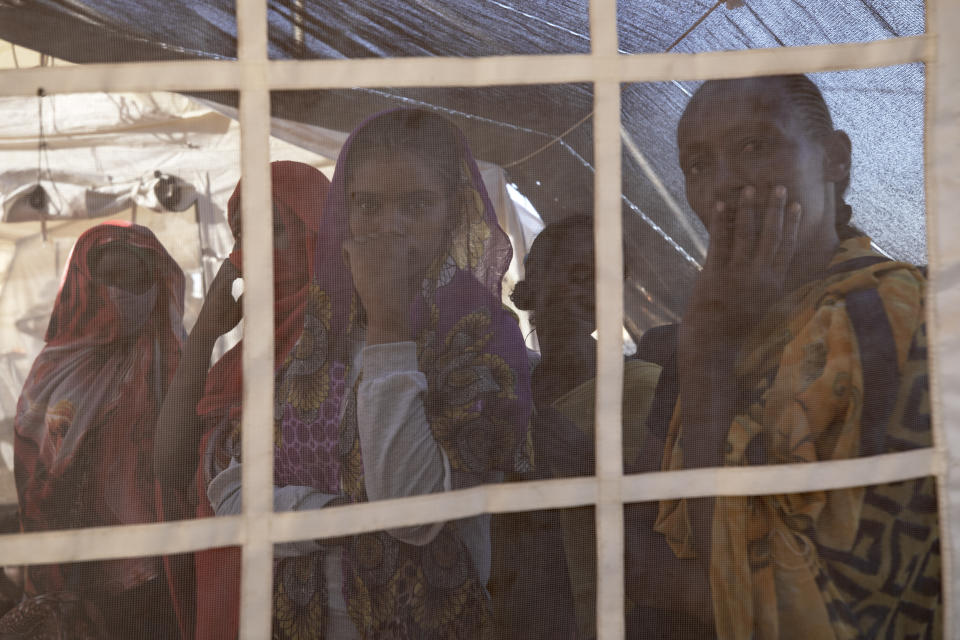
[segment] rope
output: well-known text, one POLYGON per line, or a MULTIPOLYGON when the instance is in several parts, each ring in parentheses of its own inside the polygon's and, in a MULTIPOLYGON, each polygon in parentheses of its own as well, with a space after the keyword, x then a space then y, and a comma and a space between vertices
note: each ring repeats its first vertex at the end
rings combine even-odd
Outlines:
POLYGON ((672 43, 665 49, 665 52, 669 52, 681 42, 694 30, 716 9, 725 1, 723 0, 716 0, 718 1, 702 15, 683 33, 672 43))
POLYGON ((561 134, 536 150, 517 160, 501 166, 505 169, 518 165, 534 157, 562 140, 568 135, 593 116, 592 109, 588 114, 579 120, 561 134))
MULTIPOLYGON (((505 170, 523 163, 541 153, 561 141, 568 135, 593 116, 593 110, 584 117, 578 121, 560 135, 554 138, 536 150, 518 159, 502 166, 505 170)), ((716 9, 726 0, 717 0, 717 2, 713 5, 702 15, 682 34, 672 43, 664 51, 669 52, 688 36, 698 26, 716 9)))

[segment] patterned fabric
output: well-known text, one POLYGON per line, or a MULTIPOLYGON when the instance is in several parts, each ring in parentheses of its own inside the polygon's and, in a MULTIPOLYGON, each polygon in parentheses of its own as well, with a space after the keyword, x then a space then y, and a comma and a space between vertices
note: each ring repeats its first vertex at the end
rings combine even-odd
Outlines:
POLYGON ((0 620, 0 636, 6 640, 100 640, 111 637, 106 629, 99 613, 94 605, 69 592, 43 594, 27 599, 0 620))
MULTIPOLYGON (((155 522, 157 517, 152 466, 153 429, 163 394, 177 366, 183 337, 182 325, 184 274, 153 234, 146 227, 120 222, 108 222, 92 228, 79 237, 70 255, 46 336, 47 343, 33 365, 20 398, 15 421, 15 472, 23 531, 30 531, 155 522), (114 290, 93 277, 88 258, 108 243, 122 243, 136 251, 153 274, 155 301, 151 307, 132 308, 140 317, 131 317, 131 307, 115 304, 114 290)), ((157 558, 140 558, 71 565, 47 565, 28 568, 25 589, 29 595, 72 589, 92 588, 115 593, 138 586, 161 574, 157 558)))
MULTIPOLYGON (((924 319, 925 278, 911 265, 884 260, 871 251, 867 237, 843 241, 826 276, 797 290, 767 315, 750 339, 735 373, 756 383, 756 393, 748 411, 735 417, 728 435, 724 464, 730 466, 835 460, 931 446, 924 319)), ((710 577, 718 638, 936 638, 940 636, 940 567, 935 485, 932 477, 873 487, 757 497, 716 497, 714 512, 710 577)), ((662 501, 657 525, 679 557, 693 557, 686 500, 662 501)), ((679 407, 672 420, 664 454, 664 469, 682 469, 682 430, 679 407)))
MULTIPOLYGON (((528 361, 518 326, 500 305, 500 282, 511 256, 510 242, 497 223, 495 213, 465 142, 460 138, 460 187, 464 208, 448 252, 432 266, 414 303, 410 323, 417 337, 419 368, 429 381, 424 405, 433 434, 451 462, 454 489, 475 486, 526 464, 525 447, 530 408, 528 361)), ((366 501, 356 410, 358 384, 342 387, 364 335, 363 313, 340 247, 349 234, 344 171, 352 136, 341 153, 326 206, 319 244, 315 285, 311 290, 302 336, 278 382, 276 477, 278 485, 309 480, 316 489, 343 495, 353 502, 366 501), (313 471, 293 454, 290 442, 309 440, 333 446, 330 461, 313 471)), ((343 544, 344 596, 353 623, 363 638, 478 638, 488 631, 491 618, 487 595, 455 523, 447 523, 433 541, 423 546, 408 545, 381 531, 354 536, 343 544)), ((290 633, 293 607, 288 598, 275 592, 274 638, 313 638, 323 636, 322 619, 316 619, 311 632, 290 633)))
MULTIPOLYGON (((275 286, 274 291, 275 363, 282 363, 301 333, 323 202, 329 187, 329 181, 320 171, 306 164, 290 161, 277 161, 270 164, 275 217, 292 233, 285 233, 288 244, 284 250, 275 250, 274 266, 275 286), (290 270, 288 264, 303 262, 303 271, 290 270)), ((210 481, 226 468, 232 459, 241 460, 242 341, 223 356, 209 371, 204 394, 197 407, 197 412, 204 424, 204 435, 200 447, 201 464, 197 476, 197 500, 196 517, 209 517, 215 515, 204 492, 210 481)), ((239 547, 200 551, 194 554, 196 581, 196 639, 235 638, 239 630, 240 575, 241 555, 239 547)), ((228 219, 235 238, 239 241, 241 231, 240 182, 228 202, 228 219)), ((317 444, 308 441, 301 444, 301 453, 306 459, 311 452, 316 458, 317 444)), ((241 252, 237 247, 229 258, 238 268, 242 268, 241 252)))

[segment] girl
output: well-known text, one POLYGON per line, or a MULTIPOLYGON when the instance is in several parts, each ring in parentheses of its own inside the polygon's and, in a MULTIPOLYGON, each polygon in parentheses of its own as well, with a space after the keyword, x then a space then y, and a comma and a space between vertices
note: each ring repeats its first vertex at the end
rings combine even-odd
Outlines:
MULTIPOLYGON (((525 467, 526 429, 530 411, 529 367, 520 329, 500 304, 501 279, 512 254, 461 133, 445 119, 421 110, 397 110, 371 118, 349 138, 339 157, 320 232, 315 279, 306 308, 303 333, 278 377, 275 440, 275 503, 277 510, 297 510, 459 489, 501 479, 503 472, 525 467)), ((336 541, 312 541, 277 546, 274 594, 274 638, 478 637, 490 631, 491 614, 485 586, 490 567, 489 516, 361 534, 336 541)), ((236 461, 208 485, 208 496, 217 514, 240 512, 240 463, 236 461)))
MULTIPOLYGON (((216 338, 232 329, 241 319, 241 304, 232 297, 231 288, 242 267, 240 249, 235 249, 212 283, 199 316, 187 342, 184 354, 158 420, 154 460, 157 476, 165 490, 167 518, 206 517, 214 515, 206 496, 206 484, 227 466, 233 455, 239 456, 242 401, 242 341, 229 351, 207 372, 216 338)), ((300 334, 323 203, 330 183, 320 171, 304 163, 280 161, 271 163, 271 179, 273 194, 275 362, 280 365, 300 334)), ((191 558, 173 557, 167 559, 173 583, 177 585, 178 612, 185 636, 206 639, 235 637, 239 629, 240 549, 226 548, 199 551, 191 558)), ((228 202, 228 220, 239 247, 241 230, 240 183, 228 202)))

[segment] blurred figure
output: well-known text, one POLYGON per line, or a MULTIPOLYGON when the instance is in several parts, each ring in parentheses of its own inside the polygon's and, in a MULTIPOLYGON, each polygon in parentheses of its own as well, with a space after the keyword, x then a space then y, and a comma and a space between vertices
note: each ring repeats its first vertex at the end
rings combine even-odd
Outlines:
MULTIPOLYGON (((850 224, 851 210, 842 199, 850 178, 851 142, 844 132, 836 130, 820 91, 806 76, 797 75, 705 82, 693 96, 678 126, 678 143, 688 201, 710 232, 710 248, 675 337, 679 398, 671 423, 657 437, 663 450, 659 464, 646 460, 647 470, 836 460, 931 446, 924 316, 925 278, 917 267, 884 258, 850 224)), ((719 638, 819 638, 940 637, 939 543, 934 479, 924 478, 879 486, 790 495, 702 498, 664 501, 632 522, 628 587, 638 598, 710 624, 719 638)))
MULTIPOLYGON (((303 333, 278 376, 274 492, 276 510, 301 510, 451 490, 499 480, 505 472, 525 467, 524 447, 529 416, 529 368, 519 326, 500 304, 500 282, 512 254, 461 132, 443 117, 421 110, 396 110, 375 116, 355 131, 342 149, 321 223, 314 276, 304 316, 303 333)), ((489 516, 476 517, 324 540, 275 545, 273 638, 476 638, 490 632, 492 621, 486 585, 490 562, 489 516)), ((237 458, 206 487, 216 514, 240 513, 241 460, 237 458)))
MULTIPOLYGON (((588 216, 573 216, 547 226, 536 238, 525 261, 525 277, 510 295, 517 307, 531 312, 531 321, 536 329, 542 357, 531 378, 536 411, 532 424, 537 479, 591 475, 595 472, 594 429, 596 382, 596 302, 594 267, 593 219, 588 216)), ((525 538, 535 539, 527 553, 515 560, 516 585, 507 599, 515 610, 523 603, 546 623, 543 637, 575 637, 569 631, 559 636, 555 628, 559 621, 575 613, 576 637, 589 638, 596 636, 596 569, 594 509, 574 508, 550 512, 512 514, 520 541, 502 543, 507 549, 522 545, 525 538), (535 560, 554 568, 552 576, 530 563, 535 560), (574 610, 564 611, 564 592, 569 592, 574 610), (551 607, 544 607, 544 599, 555 601, 551 607)), ((624 464, 629 468, 637 457, 644 442, 644 424, 661 367, 635 358, 627 358, 624 371, 623 422, 624 464)), ((529 626, 525 620, 516 620, 516 634, 519 638, 529 626)))
MULTIPOLYGON (((236 326, 242 317, 241 301, 233 299, 232 286, 241 273, 240 235, 241 231, 240 183, 228 201, 228 218, 237 246, 212 282, 197 321, 186 344, 184 354, 158 420, 154 458, 157 476, 165 490, 167 518, 174 519, 215 515, 206 496, 206 485, 229 465, 231 458, 240 456, 242 400, 242 341, 229 351, 211 368, 209 364, 216 340, 236 326)), ((271 163, 273 204, 275 366, 280 366, 301 333, 323 204, 330 183, 318 169, 299 162, 279 161, 271 163)), ((239 547, 198 551, 192 558, 168 558, 172 582, 176 585, 178 609, 185 636, 204 639, 237 637, 239 629, 240 578, 241 555, 239 547)))
MULTIPOLYGON (((15 424, 15 473, 23 532, 157 522, 154 479, 152 471, 153 427, 163 397, 178 362, 183 336, 182 324, 184 280, 182 271, 147 227, 112 221, 92 228, 79 237, 70 255, 46 335, 46 344, 34 364, 19 401, 15 424)), ((27 567, 25 583, 26 599, 0 621, 0 635, 61 630, 49 636, 115 638, 148 637, 169 638, 178 635, 160 558, 129 559, 27 567)))

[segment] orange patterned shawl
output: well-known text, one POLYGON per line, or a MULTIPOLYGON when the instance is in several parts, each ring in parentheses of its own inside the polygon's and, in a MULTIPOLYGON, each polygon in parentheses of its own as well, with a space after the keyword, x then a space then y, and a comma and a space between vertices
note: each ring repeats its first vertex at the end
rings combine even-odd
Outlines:
MULTIPOLYGON (((917 268, 900 262, 884 261, 871 250, 868 237, 843 241, 826 276, 795 291, 770 312, 747 342, 735 373, 757 382, 750 409, 734 418, 726 441, 725 466, 834 460, 930 446, 924 307, 925 279, 917 268), (878 367, 877 352, 889 353, 887 367, 878 367), (878 395, 876 378, 894 381, 878 395), (877 412, 877 402, 888 406, 877 412)), ((940 637, 940 569, 935 486, 932 477, 885 485, 787 495, 715 498, 710 579, 718 638, 807 638, 940 637)), ((694 557, 686 500, 662 501, 656 526, 680 558, 694 557)), ((682 469, 680 408, 676 408, 664 451, 663 470, 682 469)))

